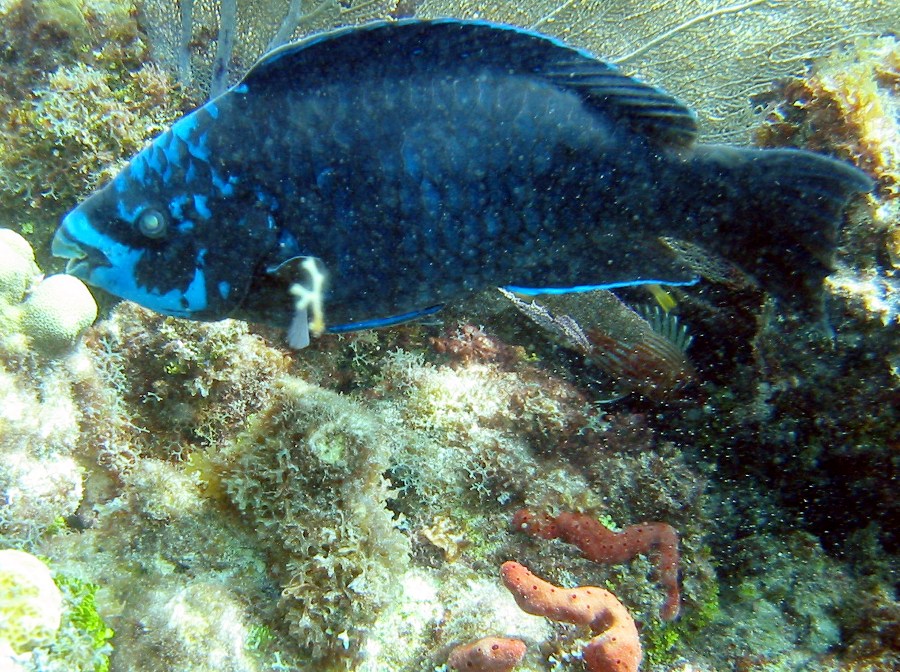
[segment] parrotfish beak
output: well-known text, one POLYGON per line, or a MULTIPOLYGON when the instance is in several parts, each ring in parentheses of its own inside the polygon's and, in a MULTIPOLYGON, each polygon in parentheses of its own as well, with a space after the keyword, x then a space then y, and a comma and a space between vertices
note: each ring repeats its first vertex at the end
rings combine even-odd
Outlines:
POLYGON ((54 236, 51 246, 52 255, 67 259, 65 272, 86 281, 90 280, 91 269, 103 265, 109 266, 110 262, 105 254, 99 250, 76 240, 71 233, 72 217, 76 216, 84 219, 84 216, 73 212, 66 216, 54 236))

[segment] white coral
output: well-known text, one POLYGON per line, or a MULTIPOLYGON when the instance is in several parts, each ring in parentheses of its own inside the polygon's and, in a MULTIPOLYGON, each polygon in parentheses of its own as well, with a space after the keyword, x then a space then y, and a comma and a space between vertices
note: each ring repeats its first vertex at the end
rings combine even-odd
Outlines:
POLYGON ((41 272, 35 262, 33 250, 27 240, 12 230, 0 228, 0 348, 11 353, 19 353, 30 347, 44 355, 55 356, 68 350, 97 317, 97 305, 87 287, 77 278, 66 275, 56 275, 41 279, 41 272))
POLYGON ((55 354, 70 347, 93 322, 97 316, 97 305, 87 287, 77 278, 67 275, 54 275, 45 279, 36 286, 22 306, 21 328, 30 338, 34 348, 45 354, 55 354))
POLYGON ((39 270, 35 263, 32 249, 27 240, 17 233, 8 229, 0 229, 0 301, 11 303, 17 303, 21 300, 29 286, 39 274, 39 270))
POLYGON ((59 628, 62 614, 62 595, 54 583, 49 568, 34 556, 17 550, 7 549, 0 551, 0 643, 5 644, 16 653, 26 652, 51 640, 59 628))
POLYGON ((39 460, 24 452, 3 455, 5 467, 0 474, 0 490, 4 499, 0 504, 0 529, 5 534, 11 534, 18 538, 34 539, 43 531, 50 527, 59 519, 72 515, 80 504, 83 494, 83 482, 82 471, 72 458, 55 454, 39 460))

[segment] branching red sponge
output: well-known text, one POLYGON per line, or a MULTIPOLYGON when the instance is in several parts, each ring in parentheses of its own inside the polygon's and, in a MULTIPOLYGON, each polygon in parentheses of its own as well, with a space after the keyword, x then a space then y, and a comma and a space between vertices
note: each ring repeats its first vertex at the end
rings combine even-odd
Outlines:
POLYGON ((564 512, 555 517, 544 514, 537 515, 526 509, 521 509, 513 516, 513 528, 544 539, 560 539, 578 547, 586 558, 594 562, 609 564, 625 562, 637 555, 653 551, 657 553, 659 578, 667 593, 666 599, 660 610, 660 617, 667 621, 676 618, 680 610, 680 595, 678 578, 679 564, 678 532, 669 524, 657 522, 646 522, 631 526, 618 533, 611 531, 590 515, 579 513, 564 512))
POLYGON ((470 643, 457 646, 451 651, 448 661, 449 667, 454 670, 473 672, 511 672, 523 658, 526 648, 525 644, 520 639, 496 637, 486 637, 470 643))
POLYGON ((525 612, 558 621, 589 627, 595 636, 584 649, 583 658, 588 672, 636 672, 643 656, 636 626, 629 612, 613 594, 602 588, 590 586, 563 589, 539 578, 524 566, 514 561, 507 561, 501 567, 501 576, 504 584, 513 595, 520 608, 525 612))

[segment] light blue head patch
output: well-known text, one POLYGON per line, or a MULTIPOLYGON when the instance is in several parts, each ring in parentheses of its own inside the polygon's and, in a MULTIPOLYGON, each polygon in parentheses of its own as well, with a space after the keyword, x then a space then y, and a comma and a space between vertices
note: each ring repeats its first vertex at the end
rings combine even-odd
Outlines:
POLYGON ((76 210, 65 217, 63 224, 67 235, 74 242, 85 247, 99 249, 107 258, 111 265, 93 266, 85 270, 79 269, 72 273, 89 283, 122 298, 131 300, 160 313, 181 317, 188 317, 207 308, 208 303, 205 273, 199 266, 207 250, 201 250, 197 258, 198 266, 191 281, 185 291, 174 290, 161 294, 138 285, 135 280, 136 267, 145 252, 124 245, 96 230, 84 214, 76 210))

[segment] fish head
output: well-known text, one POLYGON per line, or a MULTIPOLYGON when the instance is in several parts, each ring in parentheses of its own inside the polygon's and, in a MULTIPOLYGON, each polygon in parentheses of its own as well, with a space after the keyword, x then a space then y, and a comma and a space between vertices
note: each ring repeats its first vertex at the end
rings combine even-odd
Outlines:
POLYGON ((197 320, 217 320, 230 316, 242 303, 249 292, 257 266, 276 238, 271 214, 259 208, 243 208, 239 191, 206 163, 198 168, 189 156, 180 166, 174 159, 168 162, 157 156, 175 143, 170 132, 160 137, 138 155, 107 185, 92 194, 64 217, 51 245, 53 254, 67 259, 66 271, 89 284, 163 314, 197 320), (205 169, 207 180, 191 177, 205 169))

